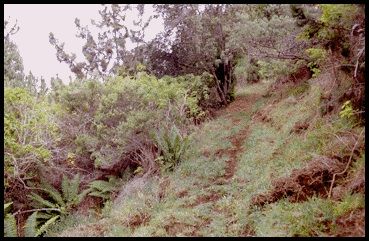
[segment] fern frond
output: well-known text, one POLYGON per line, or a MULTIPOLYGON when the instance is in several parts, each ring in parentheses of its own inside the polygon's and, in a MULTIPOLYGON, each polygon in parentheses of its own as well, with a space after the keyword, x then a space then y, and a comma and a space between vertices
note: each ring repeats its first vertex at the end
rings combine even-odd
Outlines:
POLYGON ((58 190, 55 189, 51 184, 44 182, 42 182, 42 186, 44 191, 52 198, 56 201, 58 205, 63 206, 65 206, 65 202, 64 202, 62 197, 58 190))
POLYGON ((39 212, 37 218, 40 219, 49 219, 54 215, 50 214, 43 212, 39 212))
POLYGON ((79 194, 78 195, 74 203, 76 205, 80 204, 81 202, 88 193, 91 192, 91 189, 86 189, 79 194))
POLYGON ((96 180, 89 183, 89 185, 90 188, 99 190, 101 192, 110 192, 115 190, 115 186, 114 183, 106 182, 108 181, 99 180, 96 180))
POLYGON ((107 193, 103 193, 99 191, 94 191, 88 194, 90 196, 100 197, 104 199, 108 199, 109 198, 109 194, 107 193))
POLYGON ((75 200, 76 199, 78 195, 80 182, 80 177, 78 173, 73 179, 71 182, 70 191, 71 196, 71 200, 75 200))
POLYGON ((70 200, 71 194, 69 193, 70 189, 69 190, 70 182, 70 181, 66 175, 63 175, 62 183, 61 187, 62 185, 62 191, 64 198, 66 201, 70 200))
POLYGON ((73 179, 69 179, 65 176, 63 176, 62 186, 62 190, 64 198, 67 202, 74 203, 79 199, 78 194, 80 182, 80 177, 78 173, 73 179))
POLYGON ((4 205, 4 212, 5 214, 9 212, 10 210, 10 208, 13 203, 14 202, 10 202, 5 204, 4 205))
POLYGON ((37 231, 37 216, 38 212, 37 211, 28 217, 25 226, 25 237, 36 237, 37 231))
MULTIPOLYGON (((4 237, 17 237, 17 229, 16 220, 14 216, 15 215, 10 214, 6 214, 4 220, 4 237)), ((6 209, 5 206, 4 204, 4 209, 6 209)))
POLYGON ((55 223, 56 221, 60 216, 61 215, 57 215, 53 217, 47 221, 37 230, 36 235, 37 236, 39 236, 45 232, 49 226, 55 223))
POLYGON ((116 186, 119 180, 116 176, 110 175, 108 178, 108 182, 115 186, 116 186))
MULTIPOLYGON (((46 200, 37 194, 35 193, 31 193, 31 194, 27 196, 32 200, 37 202, 37 203, 41 204, 41 207, 43 207, 56 208, 56 204, 50 202, 46 200)), ((35 207, 38 208, 38 207, 39 206, 35 207)))

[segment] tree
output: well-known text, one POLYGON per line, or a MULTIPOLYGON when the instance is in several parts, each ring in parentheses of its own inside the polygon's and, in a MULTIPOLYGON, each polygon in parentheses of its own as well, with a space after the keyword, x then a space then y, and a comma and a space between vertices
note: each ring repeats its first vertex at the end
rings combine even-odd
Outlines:
POLYGON ((241 51, 249 56, 249 58, 263 59, 302 60, 304 59, 304 54, 303 50, 306 49, 306 43, 302 41, 296 41, 296 37, 301 30, 292 16, 289 5, 272 5, 251 5, 241 6, 236 15, 236 18, 232 26, 231 40, 230 44, 241 51))
POLYGON ((215 84, 220 101, 225 105, 231 101, 234 83, 234 79, 232 74, 235 56, 235 51, 226 47, 228 39, 228 33, 227 24, 232 16, 231 5, 215 4, 217 5, 202 5, 180 4, 175 5, 167 4, 155 5, 156 11, 163 17, 165 26, 165 32, 149 43, 150 47, 148 69, 156 74, 163 75, 173 75, 194 74, 198 75, 204 72, 207 72, 213 75, 215 84))
POLYGON ((99 29, 97 40, 93 35, 87 26, 82 26, 78 18, 75 19, 75 24, 77 28, 77 37, 86 41, 82 48, 82 53, 86 61, 78 62, 76 59, 76 54, 67 54, 64 48, 64 43, 60 43, 55 37, 53 33, 49 33, 49 42, 55 47, 58 61, 67 63, 71 71, 80 79, 93 76, 100 77, 104 77, 116 73, 121 66, 126 64, 125 58, 127 54, 126 45, 127 38, 136 43, 143 43, 144 31, 151 19, 144 21, 142 17, 144 10, 144 5, 137 5, 136 8, 138 11, 138 21, 133 23, 140 30, 128 29, 126 25, 126 12, 132 10, 132 6, 128 4, 123 5, 113 4, 103 8, 99 13, 101 18, 100 21, 91 20, 91 24, 99 29))
POLYGON ((23 61, 18 49, 17 45, 11 40, 11 36, 17 33, 20 29, 16 22, 14 25, 10 26, 9 21, 5 21, 4 24, 4 87, 20 87, 26 89, 33 95, 44 95, 47 91, 45 80, 43 78, 39 79, 33 75, 31 70, 27 76, 25 76, 24 71, 23 61), (37 85, 40 83, 40 86, 37 85))
POLYGON ((17 45, 11 40, 11 36, 15 34, 19 31, 19 27, 16 22, 14 25, 10 26, 8 21, 4 21, 4 85, 6 86, 19 87, 23 86, 24 72, 23 61, 19 53, 17 45))

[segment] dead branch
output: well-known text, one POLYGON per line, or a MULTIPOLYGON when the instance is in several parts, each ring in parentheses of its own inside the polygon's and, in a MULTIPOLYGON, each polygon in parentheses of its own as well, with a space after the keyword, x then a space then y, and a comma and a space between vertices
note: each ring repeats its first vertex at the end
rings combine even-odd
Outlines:
POLYGON ((354 151, 359 141, 359 140, 363 133, 365 129, 363 129, 360 134, 351 152, 351 154, 348 162, 345 168, 342 172, 338 173, 336 173, 334 174, 332 179, 331 184, 328 195, 329 200, 331 197, 332 191, 336 176, 339 175, 341 175, 345 173, 348 169, 352 161, 352 156, 353 158, 354 151))

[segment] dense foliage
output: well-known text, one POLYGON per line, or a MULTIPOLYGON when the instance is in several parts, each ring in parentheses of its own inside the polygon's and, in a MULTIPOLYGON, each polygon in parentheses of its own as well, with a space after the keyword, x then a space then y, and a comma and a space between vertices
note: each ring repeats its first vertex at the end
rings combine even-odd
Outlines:
MULTIPOLYGON (((319 78, 321 73, 333 71, 335 79, 329 82, 331 90, 342 88, 343 77, 337 75, 337 71, 344 71, 352 80, 344 92, 332 97, 321 97, 329 100, 324 108, 329 109, 332 98, 340 104, 340 116, 345 119, 364 114, 365 28, 364 5, 264 5, 211 4, 207 5, 189 4, 154 4, 155 12, 148 19, 144 18, 145 5, 114 5, 105 6, 99 13, 102 19, 91 24, 99 30, 97 39, 76 17, 77 36, 85 41, 81 51, 86 60, 78 62, 75 54, 66 52, 63 44, 50 32, 49 41, 56 50, 56 59, 67 64, 76 77, 67 84, 58 78, 52 78, 49 90, 44 79, 35 77, 32 73, 24 75, 22 59, 17 47, 11 38, 19 29, 17 24, 10 27, 8 20, 4 24, 4 229, 6 236, 43 236, 50 226, 79 206, 88 197, 97 199, 107 207, 117 190, 119 185, 134 175, 160 175, 176 168, 177 164, 184 160, 191 146, 191 134, 194 126, 205 120, 214 108, 227 105, 235 99, 236 84, 247 84, 266 80, 297 80, 300 69, 307 69, 309 78, 319 78), (144 41, 144 32, 152 19, 160 16, 164 19, 165 30, 149 42, 144 41), (127 11, 134 10, 138 13, 134 25, 137 29, 128 29, 125 22, 127 11), (128 39, 138 46, 129 52, 125 47, 128 39), (21 221, 26 225, 16 226, 21 221)), ((307 85, 303 84, 301 92, 305 91, 307 85)))

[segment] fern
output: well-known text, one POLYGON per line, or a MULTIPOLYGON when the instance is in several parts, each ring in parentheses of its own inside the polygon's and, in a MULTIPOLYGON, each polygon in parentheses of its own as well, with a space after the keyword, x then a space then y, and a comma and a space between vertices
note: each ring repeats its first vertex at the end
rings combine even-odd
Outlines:
POLYGON ((41 204, 41 206, 39 205, 32 205, 36 208, 41 208, 45 207, 52 208, 57 208, 57 205, 53 203, 49 202, 51 201, 46 200, 37 194, 36 193, 32 193, 29 195, 27 196, 32 200, 37 202, 34 204, 41 204))
POLYGON ((25 230, 25 237, 36 237, 37 231, 37 216, 38 212, 37 211, 28 217, 26 222, 24 232, 25 230))
POLYGON ((11 202, 9 203, 4 204, 4 236, 7 237, 17 237, 17 231, 16 220, 13 214, 8 213, 10 210, 13 202, 11 202))
POLYGON ((79 194, 78 193, 77 197, 75 201, 75 205, 76 204, 82 203, 81 202, 84 198, 91 190, 90 189, 86 189, 83 191, 79 194))
POLYGON ((96 189, 102 192, 109 192, 115 190, 115 186, 111 183, 106 181, 100 180, 96 180, 92 182, 91 182, 89 186, 94 189, 96 189))
POLYGON ((89 183, 89 189, 92 191, 88 194, 91 196, 94 196, 103 198, 105 201, 105 199, 109 199, 111 193, 116 191, 116 188, 119 180, 114 177, 112 175, 109 179, 109 181, 99 180, 91 181, 93 182, 89 183))
POLYGON ((171 169, 181 161, 185 152, 188 147, 189 141, 188 137, 183 137, 174 125, 169 132, 166 130, 161 130, 155 133, 154 139, 157 145, 161 151, 162 155, 158 160, 163 170, 171 169))
POLYGON ((62 196, 59 192, 58 190, 57 190, 51 185, 45 182, 42 182, 42 186, 44 191, 52 198, 54 199, 59 206, 65 206, 65 203, 62 196))
POLYGON ((87 189, 80 193, 78 193, 79 189, 80 181, 79 175, 77 175, 71 180, 64 176, 63 175, 62 188, 62 194, 51 185, 45 182, 41 182, 42 190, 49 195, 48 196, 52 198, 52 200, 47 200, 35 193, 31 193, 28 197, 34 201, 33 206, 36 208, 49 208, 53 210, 45 210, 38 212, 33 213, 27 220, 26 227, 27 232, 26 233, 27 236, 39 236, 46 232, 48 227, 54 223, 59 218, 61 214, 66 214, 74 205, 79 204, 82 200, 91 190, 87 189), (40 228, 37 227, 41 224, 40 228))
POLYGON ((78 173, 72 180, 69 179, 65 176, 63 176, 62 186, 62 190, 64 198, 67 202, 78 204, 79 203, 76 203, 78 199, 78 194, 80 182, 80 178, 78 173))
POLYGON ((9 212, 12 204, 13 204, 13 202, 9 202, 9 203, 4 204, 4 212, 5 214, 9 212))
POLYGON ((46 213, 42 212, 39 212, 37 218, 40 219, 46 219, 47 220, 53 217, 53 215, 51 214, 46 213))
POLYGON ((17 229, 16 220, 14 216, 15 215, 10 214, 6 214, 4 218, 4 236, 7 237, 17 237, 17 229))
POLYGON ((56 221, 60 216, 61 215, 56 215, 58 216, 55 216, 51 218, 47 221, 37 230, 36 235, 37 236, 39 236, 45 232, 49 226, 55 223, 56 221))
POLYGON ((72 180, 68 179, 65 175, 63 178, 62 185, 62 195, 51 185, 45 182, 42 182, 42 190, 46 193, 52 198, 54 202, 46 200, 37 194, 33 193, 29 196, 32 200, 36 201, 36 205, 33 206, 36 208, 41 208, 45 207, 52 208, 59 208, 60 212, 65 212, 63 211, 69 209, 75 205, 79 204, 87 194, 89 190, 85 190, 81 193, 78 193, 80 183, 80 179, 78 174, 72 180))
POLYGON ((110 194, 108 193, 103 193, 100 191, 93 191, 88 194, 91 196, 99 197, 101 198, 105 200, 105 199, 109 199, 110 198, 110 194))
POLYGON ((28 237, 36 237, 40 236, 45 232, 46 232, 48 227, 56 222, 56 221, 60 216, 61 215, 52 216, 45 222, 39 222, 38 219, 42 218, 46 218, 46 215, 37 211, 28 217, 25 226, 25 236, 28 237), (40 223, 42 223, 42 224, 39 228, 40 223))

